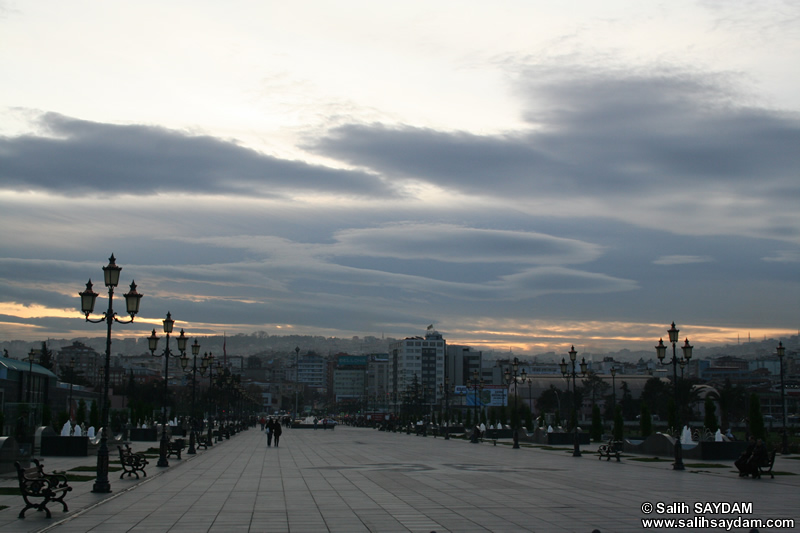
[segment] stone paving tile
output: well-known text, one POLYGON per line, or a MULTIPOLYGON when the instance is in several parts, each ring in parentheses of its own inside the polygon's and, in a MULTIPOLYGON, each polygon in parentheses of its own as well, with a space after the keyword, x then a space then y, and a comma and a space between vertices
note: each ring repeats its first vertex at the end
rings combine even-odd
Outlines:
MULTIPOLYGON (((51 521, 30 510, 25 521, 15 518, 22 505, 20 496, 0 496, 0 504, 10 507, 0 512, 0 529, 3 533, 30 532, 216 532, 403 532, 411 531, 430 532, 534 531, 539 532, 641 531, 641 502, 753 501, 755 513, 750 517, 799 519, 796 505, 788 505, 787 494, 798 494, 800 475, 786 475, 760 480, 741 479, 729 470, 672 472, 669 463, 640 463, 624 458, 622 464, 599 461, 588 452, 581 458, 571 457, 571 449, 545 450, 524 447, 513 451, 510 446, 472 445, 456 438, 449 441, 356 428, 339 428, 334 432, 286 431, 280 449, 264 447, 263 433, 249 430, 181 461, 171 460, 168 468, 155 468, 152 460, 147 478, 120 481, 111 473, 112 494, 91 494, 92 482, 73 483, 75 490, 68 496, 69 514, 54 510, 51 521)), ((94 458, 47 458, 44 465, 49 470, 91 465, 94 458)), ((800 474, 800 462, 778 456, 776 470, 800 474)), ((0 486, 16 486, 16 480, 3 478, 0 486)), ((137 452, 153 443, 133 443, 137 452)))

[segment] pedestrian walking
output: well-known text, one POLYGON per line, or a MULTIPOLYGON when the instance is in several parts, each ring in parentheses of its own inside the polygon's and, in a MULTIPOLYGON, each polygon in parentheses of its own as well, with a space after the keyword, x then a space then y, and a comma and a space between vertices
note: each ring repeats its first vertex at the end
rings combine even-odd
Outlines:
POLYGON ((280 423, 276 423, 273 428, 274 438, 275 447, 278 447, 279 443, 279 440, 282 433, 282 428, 280 423))
POLYGON ((266 425, 267 445, 269 447, 271 446, 274 432, 274 429, 276 425, 273 420, 271 418, 267 421, 266 425))

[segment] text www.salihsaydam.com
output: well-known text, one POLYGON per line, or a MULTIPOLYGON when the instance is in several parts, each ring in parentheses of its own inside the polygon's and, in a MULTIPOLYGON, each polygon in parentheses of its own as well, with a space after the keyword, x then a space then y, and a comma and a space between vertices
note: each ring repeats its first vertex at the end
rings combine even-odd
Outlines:
POLYGON ((690 518, 679 519, 655 518, 642 518, 642 528, 707 528, 724 529, 729 531, 735 528, 794 528, 795 524, 795 519, 761 519, 737 517, 738 518, 708 518, 704 516, 697 516, 690 518))

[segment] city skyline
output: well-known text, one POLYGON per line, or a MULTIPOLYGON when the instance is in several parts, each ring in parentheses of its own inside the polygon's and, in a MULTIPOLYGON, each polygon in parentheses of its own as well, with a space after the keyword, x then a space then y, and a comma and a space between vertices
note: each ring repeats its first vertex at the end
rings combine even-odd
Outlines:
POLYGON ((564 352, 573 344, 586 351, 651 350, 673 322, 696 347, 796 335, 800 324, 800 179, 800 81, 791 75, 800 53, 800 6, 792 2, 683 2, 654 6, 631 1, 550 3, 512 1, 490 4, 410 2, 394 6, 353 1, 295 6, 277 2, 122 3, 109 6, 99 1, 18 3, 0 0, 0 103, 4 117, 0 124, 0 341, 92 337, 103 333, 83 320, 77 296, 91 277, 101 311, 107 305, 101 270, 112 253, 123 270, 114 305, 120 316, 131 279, 144 296, 136 322, 113 329, 120 337, 146 336, 169 313, 189 335, 245 334, 402 337, 419 334, 431 323, 453 343, 517 353, 564 352))

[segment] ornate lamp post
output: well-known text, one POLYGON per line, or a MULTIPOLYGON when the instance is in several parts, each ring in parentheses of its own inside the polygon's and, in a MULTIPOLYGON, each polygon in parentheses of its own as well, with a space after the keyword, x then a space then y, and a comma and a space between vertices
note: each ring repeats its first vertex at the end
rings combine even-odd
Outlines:
POLYGON ((477 370, 474 370, 472 380, 467 379, 466 388, 474 393, 475 426, 480 426, 480 415, 478 409, 481 404, 480 396, 484 387, 484 381, 481 377, 479 380, 479 374, 477 370))
POLYGON ((32 393, 32 365, 36 357, 36 351, 33 349, 31 349, 28 354, 29 366, 29 370, 27 382, 26 403, 31 404, 33 396, 32 393))
MULTIPOLYGON (((675 433, 674 459, 673 470, 686 470, 682 458, 681 428, 680 419, 680 409, 678 403, 678 387, 677 368, 679 364, 679 360, 676 354, 676 345, 679 331, 673 322, 670 329, 668 330, 669 340, 672 344, 673 352, 671 361, 667 361, 667 363, 671 362, 673 367, 673 386, 676 424, 675 433)), ((659 344, 655 347, 660 364, 664 364, 664 360, 666 356, 666 345, 664 345, 663 339, 659 339, 659 344)), ((687 362, 691 359, 693 346, 689 345, 688 337, 682 347, 683 353, 683 359, 687 362)))
POLYGON ((787 407, 785 399, 784 370, 783 361, 785 354, 785 348, 780 341, 775 354, 778 356, 780 364, 780 376, 781 398, 783 426, 782 439, 782 449, 781 451, 782 455, 789 455, 788 439, 787 416, 787 407))
POLYGON ((109 418, 109 387, 111 344, 111 332, 113 322, 124 323, 131 323, 138 312, 142 295, 137 292, 135 282, 131 283, 129 292, 124 294, 127 311, 130 316, 130 320, 120 320, 113 309, 113 301, 114 289, 118 284, 122 268, 116 265, 113 253, 109 260, 109 264, 103 268, 105 285, 108 289, 108 309, 104 312, 102 317, 97 319, 90 319, 89 315, 93 313, 98 294, 92 290, 92 283, 90 279, 87 283, 85 290, 79 293, 81 300, 81 308, 87 322, 97 323, 106 322, 107 326, 103 400, 101 437, 97 457, 97 475, 91 492, 102 493, 112 492, 108 478, 108 455, 107 437, 109 418))
MULTIPOLYGON (((196 442, 195 425, 196 425, 195 414, 195 403, 197 376, 197 356, 199 353, 200 346, 196 338, 191 347, 193 359, 193 364, 190 372, 192 377, 192 393, 190 423, 190 442, 187 454, 196 454, 196 450, 195 446, 196 442)), ((188 356, 184 354, 180 359, 181 366, 184 371, 187 371, 188 361, 188 356)), ((201 361, 201 374, 205 371, 208 361, 208 357, 203 357, 201 361)))
MULTIPOLYGON (((576 360, 577 352, 572 345, 570 352, 568 352, 571 364, 571 370, 568 369, 566 361, 562 358, 562 362, 560 365, 562 373, 569 383, 570 376, 572 380, 573 400, 573 417, 575 422, 573 430, 574 434, 574 442, 573 457, 581 457, 581 452, 579 443, 578 420, 578 413, 576 379, 577 375, 576 366, 576 360)), ((582 376, 586 376, 587 364, 583 357, 580 366, 582 376)))
POLYGON ((440 393, 444 393, 445 401, 445 419, 443 422, 445 426, 445 440, 450 440, 449 433, 450 416, 449 405, 449 390, 450 392, 449 378, 445 378, 444 384, 439 383, 440 393))
POLYGON ((296 346, 295 351, 296 355, 295 364, 295 405, 294 418, 297 419, 298 417, 298 395, 299 373, 299 354, 300 348, 296 346))
POLYGON ((512 366, 512 372, 507 368, 505 372, 505 376, 506 382, 510 385, 513 381, 514 389, 514 411, 512 415, 513 431, 513 449, 519 449, 519 434, 518 430, 519 422, 519 414, 517 410, 517 381, 518 375, 521 377, 523 382, 525 381, 527 376, 524 368, 519 375, 518 372, 518 367, 519 365, 518 358, 515 357, 512 366))
MULTIPOLYGON (((163 329, 166 336, 166 345, 164 351, 157 357, 164 357, 165 364, 164 371, 164 384, 162 414, 162 431, 160 443, 160 455, 156 466, 163 467, 169 467, 168 456, 169 438, 167 432, 168 425, 167 418, 168 371, 170 357, 180 357, 185 355, 187 339, 182 329, 177 340, 179 354, 173 354, 170 349, 169 344, 170 335, 173 331, 174 321, 171 317, 171 313, 168 312, 166 317, 163 321, 163 329)), ((159 338, 156 333, 154 328, 151 334, 148 338, 149 346, 152 355, 156 356, 155 352, 158 344, 159 338)))

